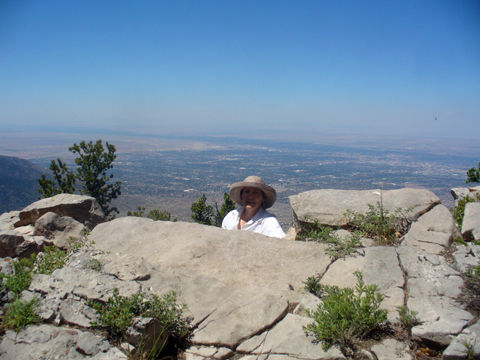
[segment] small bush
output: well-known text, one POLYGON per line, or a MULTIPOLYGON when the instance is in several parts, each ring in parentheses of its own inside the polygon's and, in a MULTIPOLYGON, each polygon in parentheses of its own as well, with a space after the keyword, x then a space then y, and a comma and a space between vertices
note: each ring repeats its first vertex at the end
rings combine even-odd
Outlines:
POLYGON ((92 258, 88 263, 83 266, 86 268, 87 268, 91 269, 95 271, 100 271, 102 268, 102 264, 98 259, 92 258))
POLYGON ((420 324, 420 320, 416 317, 419 313, 415 311, 410 311, 407 306, 399 306, 401 307, 397 307, 397 311, 399 312, 400 318, 398 318, 402 327, 407 330, 410 331, 412 327, 420 324))
POLYGON ((323 287, 320 283, 320 279, 318 277, 312 276, 313 277, 308 277, 306 281, 302 283, 306 284, 305 285, 304 289, 310 293, 320 298, 323 292, 323 287))
POLYGON ((361 214, 349 209, 347 209, 344 215, 347 219, 348 225, 358 230, 374 240, 378 245, 394 245, 403 234, 407 231, 409 222, 407 219, 407 214, 413 210, 413 207, 406 209, 398 208, 394 214, 390 214, 388 210, 383 208, 382 202, 377 202, 377 205, 368 204, 369 210, 366 214, 361 214))
POLYGON ((466 356, 466 360, 475 360, 475 346, 476 340, 470 340, 470 341, 465 338, 460 342, 465 348, 464 351, 463 351, 466 356))
POLYGON ((16 298, 15 301, 10 304, 6 313, 2 320, 2 327, 6 329, 10 329, 18 332, 22 330, 26 325, 40 322, 41 318, 37 315, 36 310, 38 304, 38 300, 39 299, 35 298, 28 302, 16 298))
POLYGON ((68 259, 67 252, 59 249, 54 246, 50 246, 45 248, 43 253, 39 253, 36 257, 33 272, 35 274, 42 274, 51 275, 55 270, 63 267, 66 263, 68 259))
POLYGON ((87 303, 99 313, 98 321, 92 324, 97 327, 103 327, 115 336, 122 334, 132 323, 133 318, 138 317, 149 317, 156 318, 164 329, 171 335, 175 337, 185 337, 189 332, 187 322, 182 318, 185 305, 178 305, 175 292, 173 292, 160 297, 156 295, 150 296, 146 296, 143 294, 134 294, 129 297, 120 296, 118 289, 114 289, 114 295, 109 298, 105 304, 90 301, 87 303))
POLYGON ((338 345, 341 351, 345 353, 349 349, 354 349, 356 341, 363 338, 369 333, 387 320, 387 311, 379 309, 384 297, 379 293, 376 285, 367 285, 364 283, 362 273, 358 271, 354 273, 357 278, 357 284, 355 289, 347 288, 341 289, 336 286, 324 286, 322 299, 323 301, 318 307, 316 311, 307 311, 307 314, 315 320, 312 323, 304 327, 305 332, 314 335, 317 341, 322 342, 322 347, 325 351, 334 345, 338 345))
POLYGON ((361 236, 360 232, 354 232, 351 237, 342 239, 333 234, 333 228, 320 224, 318 219, 314 219, 312 223, 307 223, 311 221, 311 216, 305 216, 303 225, 299 229, 296 239, 302 241, 315 241, 329 245, 325 252, 334 260, 345 257, 356 251, 356 249, 362 245, 360 240, 361 236))
POLYGON ((18 295, 29 287, 32 280, 32 270, 35 262, 36 256, 34 255, 30 258, 25 258, 17 259, 12 261, 13 271, 13 275, 6 275, 0 272, 0 289, 3 293, 3 291, 11 292, 16 295, 18 295))
POLYGON ((88 238, 89 232, 85 232, 83 238, 78 240, 77 240, 72 237, 69 238, 67 246, 67 255, 69 256, 77 252, 82 249, 92 249, 95 242, 91 240, 88 238))
POLYGON ((175 217, 172 221, 171 214, 171 213, 165 210, 166 211, 161 211, 158 209, 154 209, 150 211, 146 216, 145 213, 146 208, 144 207, 138 206, 136 211, 133 212, 129 211, 127 212, 127 216, 144 217, 150 218, 151 219, 155 221, 171 221, 176 222, 179 220, 175 217))

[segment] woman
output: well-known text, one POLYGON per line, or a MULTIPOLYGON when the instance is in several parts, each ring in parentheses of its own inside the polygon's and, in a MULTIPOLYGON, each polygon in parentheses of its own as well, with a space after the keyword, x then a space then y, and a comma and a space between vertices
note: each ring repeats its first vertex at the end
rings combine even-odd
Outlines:
POLYGON ((251 231, 273 237, 281 238, 285 235, 275 215, 269 213, 265 210, 273 205, 276 200, 276 191, 271 187, 267 185, 263 179, 257 176, 249 176, 243 182, 235 183, 230 187, 230 195, 236 204, 241 207, 228 213, 222 223, 222 228, 232 230, 244 230, 251 231))

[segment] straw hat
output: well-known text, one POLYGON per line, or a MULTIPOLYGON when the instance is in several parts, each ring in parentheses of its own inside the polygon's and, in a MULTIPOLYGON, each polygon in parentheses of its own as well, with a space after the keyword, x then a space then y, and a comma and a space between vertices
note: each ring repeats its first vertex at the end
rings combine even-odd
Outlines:
POLYGON ((267 185, 261 177, 257 176, 249 176, 242 182, 235 183, 231 185, 230 190, 230 195, 231 197, 237 205, 244 206, 241 197, 241 192, 243 188, 248 187, 256 188, 262 190, 265 195, 265 199, 262 206, 266 209, 270 207, 275 203, 276 199, 276 193, 275 189, 267 185))

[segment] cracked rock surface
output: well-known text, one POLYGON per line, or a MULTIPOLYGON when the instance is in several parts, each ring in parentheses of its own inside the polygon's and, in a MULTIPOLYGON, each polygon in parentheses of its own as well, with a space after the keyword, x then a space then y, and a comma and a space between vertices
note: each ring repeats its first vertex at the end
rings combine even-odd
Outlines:
MULTIPOLYGON (((312 321, 305 313, 305 309, 315 309, 321 300, 304 291, 304 281, 311 276, 317 276, 322 284, 352 287, 357 283, 353 271, 361 270, 366 284, 377 284, 385 299, 381 306, 389 311, 388 319, 391 323, 398 321, 397 306, 407 305, 410 310, 417 311, 421 324, 412 328, 413 340, 452 350, 449 359, 454 359, 458 352, 458 343, 465 337, 475 339, 479 331, 473 324, 477 320, 456 301, 464 284, 460 271, 477 264, 480 257, 480 246, 472 245, 457 250, 453 255, 456 264, 447 263, 443 255, 459 232, 450 214, 433 193, 425 190, 402 189, 383 192, 384 207, 393 212, 399 207, 415 209, 409 216, 412 224, 399 247, 373 246, 373 240, 362 239, 363 247, 352 256, 332 261, 325 251, 327 245, 271 238, 250 232, 232 231, 191 223, 154 221, 146 218, 129 217, 98 224, 88 238, 96 243, 93 249, 83 250, 73 255, 65 267, 49 275, 36 275, 28 291, 21 294, 24 299, 40 297, 40 315, 46 324, 29 327, 19 333, 7 332, 0 343, 0 359, 15 359, 22 353, 35 354, 30 358, 101 359, 116 359, 125 356, 104 339, 90 332, 92 322, 98 316, 86 304, 89 299, 105 301, 117 287, 121 295, 127 296, 141 292, 160 295, 175 291, 180 302, 187 305, 185 315, 190 317, 193 330, 191 345, 184 355, 186 360, 212 359, 223 360, 231 358, 281 360, 346 359, 335 346, 326 352, 304 332, 303 327, 312 321)), ((379 191, 320 190, 292 196, 292 204, 297 220, 308 213, 326 225, 344 226, 344 210, 368 211, 368 204, 375 204, 380 198, 379 191)), ((40 207, 29 210, 0 216, 0 234, 6 234, 3 249, 14 257, 27 239, 40 246, 33 238, 33 224, 26 220, 36 221, 44 210, 40 207), (15 245, 15 238, 9 243, 11 233, 24 239, 15 245)), ((385 339, 364 349, 362 358, 383 359, 412 359, 412 353, 407 343, 385 339)), ((76 214, 77 221, 90 224, 97 219, 94 206, 90 206, 84 215, 76 214)), ((62 201, 49 209, 61 208, 59 216, 73 216, 62 201)), ((0 261, 0 270, 6 273, 13 271, 8 258, 0 261)), ((75 198, 69 198, 76 208, 75 198)))

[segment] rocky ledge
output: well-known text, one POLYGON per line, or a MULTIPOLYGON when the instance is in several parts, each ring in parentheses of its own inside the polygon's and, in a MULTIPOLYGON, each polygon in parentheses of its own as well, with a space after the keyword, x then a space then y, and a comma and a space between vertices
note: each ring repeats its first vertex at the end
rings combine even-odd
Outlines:
MULTIPOLYGON (((92 323, 98 315, 87 304, 88 300, 106 301, 116 287, 123 296, 140 293, 163 295, 174 290, 186 309, 193 331, 190 344, 183 354, 186 359, 270 358, 281 359, 346 359, 336 347, 326 351, 303 332, 303 326, 311 322, 304 310, 315 309, 320 300, 304 290, 304 281, 311 276, 319 278, 322 284, 353 288, 356 280, 353 272, 360 269, 367 284, 377 284, 385 299, 381 305, 389 311, 388 318, 392 324, 398 321, 397 307, 404 305, 416 312, 421 324, 412 328, 412 338, 415 342, 443 352, 443 359, 468 359, 462 343, 469 340, 474 344, 480 333, 476 318, 458 301, 464 282, 461 273, 480 260, 480 245, 460 246, 446 261, 445 254, 451 254, 452 241, 461 235, 449 211, 432 192, 424 190, 403 189, 383 192, 379 190, 363 191, 319 190, 292 196, 290 200, 298 224, 314 221, 339 228, 345 227, 345 209, 364 212, 381 197, 386 209, 413 208, 409 215, 410 226, 399 246, 373 246, 373 240, 362 239, 363 246, 352 256, 334 260, 325 253, 326 244, 271 238, 250 232, 232 231, 190 223, 157 222, 144 218, 128 217, 102 223, 95 201, 91 198, 69 195, 38 201, 22 211, 3 214, 0 218, 1 267, 3 272, 12 271, 9 257, 23 256, 40 251, 47 243, 65 247, 66 239, 81 236, 85 228, 93 229, 88 238, 94 245, 71 256, 66 266, 50 275, 35 275, 29 289, 22 294, 23 299, 41 298, 39 312, 44 324, 29 326, 18 334, 7 330, 0 345, 0 359, 84 359, 120 359, 126 356, 99 334, 92 333, 92 323)), ((415 359, 412 343, 391 338, 374 342, 355 355, 357 359, 415 359)), ((467 206, 463 237, 479 235, 478 208, 467 206)), ((475 355, 480 357, 480 346, 474 346, 475 355)))

